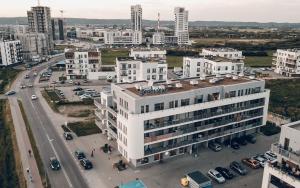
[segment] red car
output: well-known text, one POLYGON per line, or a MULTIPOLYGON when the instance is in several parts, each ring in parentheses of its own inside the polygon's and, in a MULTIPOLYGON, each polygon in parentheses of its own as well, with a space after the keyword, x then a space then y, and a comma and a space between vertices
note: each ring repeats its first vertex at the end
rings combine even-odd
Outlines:
POLYGON ((245 158, 241 160, 242 162, 243 163, 248 166, 252 168, 253 169, 258 169, 260 166, 259 162, 254 159, 249 158, 245 158))

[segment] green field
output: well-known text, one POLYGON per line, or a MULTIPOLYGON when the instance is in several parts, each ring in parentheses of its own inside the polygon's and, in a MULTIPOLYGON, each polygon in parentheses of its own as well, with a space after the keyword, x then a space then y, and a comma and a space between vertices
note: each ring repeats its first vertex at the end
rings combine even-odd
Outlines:
POLYGON ((12 82, 20 71, 21 70, 17 70, 10 68, 2 68, 4 69, 0 69, 0 81, 1 79, 0 86, 0 94, 4 93, 5 91, 5 87, 12 82))
POLYGON ((101 130, 96 126, 94 121, 89 121, 91 122, 74 122, 68 123, 67 127, 75 133, 78 137, 82 136, 86 136, 88 135, 101 133, 101 130))
POLYGON ((168 67, 182 67, 183 63, 183 57, 181 56, 167 56, 167 59, 168 67))
POLYGON ((102 54, 102 63, 105 65, 114 65, 116 60, 116 57, 128 57, 129 55, 129 50, 123 49, 125 50, 121 50, 117 49, 119 50, 103 50, 101 56, 102 54))
POLYGON ((300 79, 296 79, 290 80, 291 79, 286 79, 284 80, 272 80, 266 81, 266 88, 271 89, 270 101, 269 108, 270 111, 279 114, 289 117, 293 120, 292 121, 300 120, 300 79))
POLYGON ((256 67, 268 67, 272 66, 272 60, 274 51, 268 51, 268 56, 247 56, 245 60, 245 66, 256 67))

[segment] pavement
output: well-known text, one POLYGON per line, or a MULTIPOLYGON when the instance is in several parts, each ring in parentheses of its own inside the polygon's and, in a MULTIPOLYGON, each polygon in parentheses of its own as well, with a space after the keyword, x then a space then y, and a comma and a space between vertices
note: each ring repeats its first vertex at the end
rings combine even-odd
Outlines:
MULTIPOLYGON (((40 101, 41 96, 40 95, 39 88, 28 88, 21 90, 18 89, 18 85, 19 85, 23 82, 31 83, 35 82, 36 84, 36 79, 33 78, 33 72, 35 71, 39 72, 46 68, 47 68, 48 64, 52 64, 62 58, 56 58, 50 62, 46 63, 33 68, 31 71, 26 71, 15 81, 16 85, 11 89, 17 90, 17 95, 12 98, 19 98, 23 103, 24 108, 34 136, 41 158, 50 181, 51 187, 56 188, 67 188, 72 187, 77 188, 83 188, 88 187, 86 180, 83 177, 79 167, 75 162, 72 155, 68 151, 64 142, 62 135, 57 132, 55 127, 50 119, 52 119, 51 114, 48 114, 44 109, 40 101), (49 167, 49 159, 54 156, 60 161, 62 168, 60 171, 52 171, 49 167), (30 74, 31 78, 24 81, 22 77, 26 74, 30 74), (31 95, 37 95, 40 99, 33 101, 31 100, 31 95)), ((22 155, 24 155, 24 151, 22 150, 22 155)), ((26 149, 26 155, 28 152, 26 149)), ((13 109, 15 107, 12 105, 13 109)))

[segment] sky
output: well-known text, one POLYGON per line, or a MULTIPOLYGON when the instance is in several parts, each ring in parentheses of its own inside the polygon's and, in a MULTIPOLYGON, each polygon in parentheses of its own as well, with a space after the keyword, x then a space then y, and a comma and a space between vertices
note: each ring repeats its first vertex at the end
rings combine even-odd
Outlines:
MULTIPOLYGON (((50 7, 52 11, 52 17, 59 17, 60 13, 59 10, 64 10, 64 17, 83 18, 108 19, 129 19, 130 15, 130 5, 141 4, 143 9, 143 19, 147 19, 156 20, 158 12, 161 14, 161 20, 174 20, 173 10, 175 6, 181 6, 186 8, 189 12, 189 21, 244 21, 267 22, 300 22, 300 0, 41 0, 41 5, 50 7)), ((31 6, 37 5, 37 0, 1 0, 0 11, 0 17, 9 17, 26 16, 26 11, 30 9, 31 6)))

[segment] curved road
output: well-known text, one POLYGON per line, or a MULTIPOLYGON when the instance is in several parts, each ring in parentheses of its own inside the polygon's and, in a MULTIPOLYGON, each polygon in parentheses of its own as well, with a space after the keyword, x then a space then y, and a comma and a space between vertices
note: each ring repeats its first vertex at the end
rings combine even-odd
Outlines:
MULTIPOLYGON (((67 149, 62 136, 58 134, 47 113, 46 113, 39 100, 31 101, 31 95, 36 95, 34 88, 27 88, 18 91, 18 97, 22 100, 24 108, 34 136, 41 157, 52 188, 87 188, 88 186, 80 171, 78 164, 74 160, 70 153, 67 149), (52 171, 49 167, 49 159, 54 156, 57 157, 62 165, 62 169, 59 171, 52 171)), ((54 58, 50 61, 34 68, 33 70, 27 71, 14 82, 12 89, 17 90, 21 83, 30 83, 34 84, 33 72, 35 71, 39 73, 50 65, 62 59, 62 55, 61 57, 54 58), (30 79, 24 81, 24 75, 26 74, 30 75, 30 79)))

